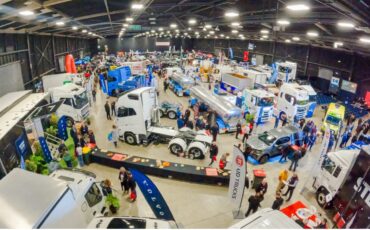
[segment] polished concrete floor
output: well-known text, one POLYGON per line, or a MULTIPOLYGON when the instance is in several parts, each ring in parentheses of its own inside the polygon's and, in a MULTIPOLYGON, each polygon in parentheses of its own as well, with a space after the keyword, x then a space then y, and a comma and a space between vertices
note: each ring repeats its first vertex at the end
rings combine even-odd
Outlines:
MULTIPOLYGON (((233 219, 232 212, 233 208, 230 204, 227 197, 228 189, 226 186, 206 185, 179 181, 151 176, 149 176, 158 187, 168 204, 177 222, 182 226, 186 228, 226 228, 238 221, 233 219)), ((115 100, 115 98, 109 98, 99 91, 97 95, 97 101, 92 105, 91 112, 91 118, 92 122, 90 128, 95 131, 98 146, 102 149, 109 149, 125 153, 131 155, 135 155, 181 163, 203 166, 207 166, 210 160, 207 156, 204 160, 195 160, 180 158, 171 154, 167 148, 167 145, 151 145, 147 147, 137 146, 131 146, 121 141, 116 149, 107 139, 107 136, 110 131, 114 121, 108 121, 105 114, 104 105, 106 100, 115 100)), ((313 192, 305 192, 305 197, 300 193, 305 184, 309 187, 313 168, 318 159, 321 140, 318 141, 311 151, 304 158, 300 160, 297 170, 299 177, 299 182, 298 187, 295 191, 292 200, 284 203, 283 207, 293 203, 298 200, 302 201, 309 206, 314 205, 320 213, 324 213, 318 206, 315 200, 313 192)), ((248 168, 249 178, 252 179, 252 169, 264 169, 267 173, 267 179, 269 187, 264 199, 261 204, 262 208, 271 207, 275 197, 278 175, 281 170, 289 167, 290 162, 285 163, 268 163, 263 165, 254 166, 248 163, 248 168)), ((127 196, 122 196, 122 204, 119 215, 149 217, 154 217, 152 211, 139 190, 137 202, 131 203, 127 201, 127 196)), ((117 193, 121 194, 118 178, 118 170, 100 165, 96 164, 92 164, 84 168, 97 174, 99 179, 109 178, 113 182, 113 186, 117 193)), ((232 146, 241 142, 241 140, 236 140, 234 134, 223 134, 218 137, 219 154, 232 151, 232 146)), ((165 92, 161 91, 159 97, 160 101, 167 100, 171 102, 180 103, 186 108, 188 98, 182 97, 178 97, 170 91, 165 92)), ((321 108, 317 108, 313 119, 318 128, 321 126, 321 122, 324 112, 321 108)), ((255 192, 251 189, 245 191, 241 210, 245 212, 248 205, 247 198, 255 192)), ((256 129, 256 133, 273 128, 273 121, 256 129)), ((165 125, 170 125, 176 127, 176 122, 168 119, 162 119, 161 123, 165 125)), ((158 84, 162 89, 162 81, 158 84)), ((213 165, 218 168, 218 163, 213 165)))

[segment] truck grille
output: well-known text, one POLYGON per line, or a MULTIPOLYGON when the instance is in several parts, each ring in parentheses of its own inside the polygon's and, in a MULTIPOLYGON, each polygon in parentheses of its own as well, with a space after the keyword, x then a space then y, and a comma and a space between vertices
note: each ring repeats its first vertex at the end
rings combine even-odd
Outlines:
POLYGON ((270 116, 269 113, 270 115, 269 111, 264 111, 262 112, 261 121, 263 122, 267 122, 269 120, 270 116))
POLYGON ((83 108, 81 112, 82 114, 83 119, 86 119, 89 115, 89 108, 90 110, 89 106, 85 106, 87 107, 83 108))
POLYGON ((301 119, 305 117, 307 112, 307 108, 305 107, 298 107, 297 109, 297 113, 296 115, 297 119, 301 119))

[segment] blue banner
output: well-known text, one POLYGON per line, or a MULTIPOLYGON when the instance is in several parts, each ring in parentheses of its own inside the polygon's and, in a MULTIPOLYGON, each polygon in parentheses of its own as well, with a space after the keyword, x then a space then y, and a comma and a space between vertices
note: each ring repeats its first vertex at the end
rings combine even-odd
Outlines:
POLYGON ((233 51, 231 47, 229 49, 229 58, 232 59, 233 59, 233 51))
POLYGON ((67 140, 68 139, 67 124, 67 118, 64 116, 60 117, 60 118, 58 122, 58 137, 64 140, 67 140))
POLYGON ((20 167, 23 169, 25 169, 25 160, 24 160, 29 152, 30 152, 29 149, 28 141, 25 135, 26 134, 22 134, 21 136, 16 139, 15 143, 16 149, 20 157, 20 167))
POLYGON ((46 141, 44 137, 39 137, 39 142, 42 150, 44 154, 44 157, 45 161, 49 163, 52 159, 51 153, 49 149, 46 141))
POLYGON ((153 182, 145 175, 138 171, 133 169, 129 169, 130 173, 131 172, 134 179, 138 185, 146 200, 150 206, 155 215, 158 219, 171 220, 175 221, 174 220, 174 218, 166 202, 162 196, 160 192, 153 182))

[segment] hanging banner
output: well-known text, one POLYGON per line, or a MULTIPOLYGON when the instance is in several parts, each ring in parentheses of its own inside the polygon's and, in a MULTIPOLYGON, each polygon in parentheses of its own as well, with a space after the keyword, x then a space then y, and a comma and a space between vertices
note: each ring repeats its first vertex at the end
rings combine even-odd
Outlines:
POLYGON ((22 134, 21 136, 16 139, 15 143, 16 149, 20 157, 20 167, 23 169, 25 169, 25 159, 30 151, 28 141, 25 135, 26 134, 22 134))
POLYGON ((58 122, 58 137, 64 140, 67 140, 68 139, 67 124, 67 118, 64 116, 60 117, 60 118, 58 122))
POLYGON ((244 51, 243 56, 243 61, 246 62, 249 60, 249 52, 248 51, 244 51))
POLYGON ((166 202, 158 189, 152 181, 145 175, 138 171, 134 169, 129 169, 130 173, 131 172, 134 179, 138 185, 146 200, 150 206, 156 217, 156 218, 160 219, 169 220, 173 220, 174 222, 174 218, 166 202))
POLYGON ((44 154, 44 158, 47 163, 49 163, 52 159, 51 153, 49 149, 45 138, 43 137, 39 137, 39 142, 42 150, 44 154))
POLYGON ((229 49, 229 58, 232 59, 233 59, 233 51, 231 47, 229 49))
POLYGON ((245 185, 246 169, 246 165, 245 158, 243 154, 240 149, 235 146, 234 145, 233 152, 233 156, 231 164, 231 171, 230 176, 229 189, 228 193, 229 199, 234 206, 240 208, 244 191, 245 185))

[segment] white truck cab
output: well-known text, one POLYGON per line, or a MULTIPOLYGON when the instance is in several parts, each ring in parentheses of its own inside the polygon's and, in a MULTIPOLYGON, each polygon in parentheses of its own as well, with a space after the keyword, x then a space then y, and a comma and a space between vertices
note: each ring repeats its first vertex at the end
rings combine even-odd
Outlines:
POLYGON ((60 107, 56 113, 60 116, 65 115, 68 119, 72 119, 75 121, 81 121, 85 119, 89 116, 89 105, 87 93, 85 89, 81 87, 74 84, 66 84, 64 85, 48 89, 50 93, 52 102, 56 102, 60 100, 64 100, 63 104, 60 107))
POLYGON ((243 96, 244 100, 242 108, 245 112, 248 112, 252 114, 255 114, 255 122, 260 123, 264 123, 269 121, 273 114, 273 111, 275 96, 273 93, 263 90, 259 89, 245 89, 243 92, 243 96))
POLYGON ((0 181, 0 203, 1 207, 0 212, 0 228, 20 228, 24 229, 39 228, 86 228, 93 218, 96 216, 104 215, 107 211, 105 207, 105 198, 100 187, 95 180, 95 175, 86 171, 66 170, 58 170, 49 176, 42 175, 16 168, 0 181))
POLYGON ((90 229, 177 229, 178 227, 174 221, 169 221, 156 219, 152 218, 134 217, 98 217, 94 218, 87 228, 90 229))
POLYGON ((279 117, 281 117, 283 113, 287 115, 288 120, 292 120, 296 119, 298 120, 306 117, 307 112, 307 108, 309 97, 309 95, 307 91, 299 85, 294 83, 285 83, 280 87, 280 91, 278 95, 277 104, 277 112, 279 117))
POLYGON ((296 79, 297 67, 297 63, 291 62, 285 61, 287 62, 278 62, 276 63, 276 67, 278 72, 278 76, 277 80, 284 82, 290 82, 296 79))
POLYGON ((278 210, 272 210, 271 208, 267 208, 259 211, 246 218, 235 224, 229 227, 229 229, 301 229, 303 228, 293 220, 278 210))

